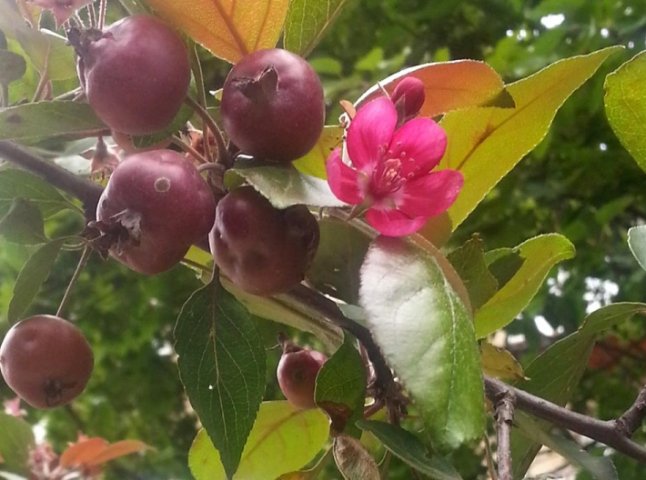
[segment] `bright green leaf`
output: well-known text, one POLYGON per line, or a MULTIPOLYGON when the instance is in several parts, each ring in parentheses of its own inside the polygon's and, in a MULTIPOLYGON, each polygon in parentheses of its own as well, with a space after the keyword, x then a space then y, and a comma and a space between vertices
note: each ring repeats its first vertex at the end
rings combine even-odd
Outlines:
POLYGON ((1 466, 3 470, 7 470, 18 473, 27 475, 29 471, 27 464, 29 449, 35 444, 34 435, 30 425, 23 420, 0 412, 0 457, 4 458, 5 462, 1 466))
POLYGON ((4 215, 10 208, 15 198, 22 198, 27 199, 38 206, 42 212, 43 216, 48 217, 61 210, 73 206, 58 191, 48 183, 40 178, 32 174, 22 170, 10 169, 0 170, 0 215, 4 215))
POLYGON ((179 315, 175 329, 175 349, 179 357, 178 362, 181 378, 192 406, 198 414, 202 424, 220 453, 225 470, 230 477, 236 470, 263 396, 265 385, 265 350, 252 318, 246 309, 216 281, 195 292, 184 305, 179 315))
POLYGON ((363 430, 371 433, 382 442, 385 448, 415 469, 435 480, 460 480, 461 476, 450 463, 438 456, 430 455, 423 443, 413 434, 402 428, 385 422, 362 420, 357 422, 357 426, 363 430))
POLYGON ((359 437, 360 433, 354 425, 354 419, 362 418, 365 400, 366 382, 366 369, 360 354, 353 345, 350 337, 346 336, 344 342, 339 348, 323 365, 316 378, 315 400, 318 406, 329 412, 333 412, 333 428, 339 432, 344 431, 350 435, 359 437))
POLYGON ((325 32, 333 22, 346 2, 346 0, 291 0, 285 22, 283 43, 285 48, 306 57, 319 42, 325 32))
POLYGON ((509 282, 524 263, 524 259, 515 248, 508 248, 504 247, 488 251, 484 254, 484 259, 490 272, 496 279, 498 283, 498 288, 500 288, 509 282))
POLYGON ((540 423, 534 420, 523 412, 517 412, 514 417, 514 423, 525 437, 530 440, 538 440, 539 442, 568 460, 570 464, 575 465, 588 471, 596 480, 618 480, 617 472, 610 458, 598 456, 594 456, 584 450, 572 440, 566 438, 556 434, 553 434, 545 430, 540 423))
POLYGON ((24 265, 19 274, 14 285, 13 294, 9 305, 7 317, 9 322, 13 323, 20 319, 35 297, 43 284, 49 275, 52 267, 64 243, 63 239, 56 239, 44 245, 34 252, 24 265))
POLYGON ((515 108, 504 109, 492 107, 486 108, 471 108, 449 113, 443 119, 441 123, 448 135, 448 146, 439 168, 449 168, 461 171, 465 181, 462 191, 449 211, 453 229, 457 228, 492 188, 528 153, 540 142, 545 135, 557 111, 567 98, 592 75, 609 56, 618 51, 623 47, 609 47, 587 55, 573 57, 556 62, 537 73, 507 86, 507 90, 517 104, 515 108))
POLYGON ((630 228, 628 232, 628 244, 632 253, 641 267, 646 270, 646 225, 639 226, 630 228))
MULTIPOLYGON (((521 389, 559 405, 565 405, 571 398, 585 370, 596 337, 604 331, 622 322, 627 321, 637 314, 646 315, 646 304, 638 303, 617 303, 599 309, 587 316, 578 330, 553 344, 533 361, 525 370, 525 375, 530 379, 515 385, 521 389)), ((512 429, 512 451, 514 478, 522 479, 542 445, 538 441, 527 439, 515 429, 512 429)), ((541 423, 542 427, 546 425, 545 421, 541 423)))
POLYGON ((334 458, 338 469, 345 480, 380 480, 381 477, 376 462, 358 439, 345 435, 340 435, 334 438, 333 451, 334 458))
POLYGON ((71 134, 89 136, 105 129, 105 125, 99 120, 88 104, 70 101, 50 101, 18 105, 0 110, 0 140, 11 140, 23 143, 33 143, 45 138, 71 134))
POLYGON ((511 322, 527 305, 537 292, 553 266, 562 261, 573 257, 575 253, 574 246, 563 236, 556 234, 547 234, 538 236, 528 240, 516 247, 517 252, 524 260, 520 268, 508 282, 475 313, 475 321, 476 337, 482 338, 511 322))
POLYGON ((286 208, 293 205, 302 204, 320 207, 338 207, 346 205, 335 197, 326 181, 319 178, 303 174, 292 166, 245 166, 254 164, 238 161, 235 167, 227 171, 225 178, 226 185, 230 188, 239 184, 244 180, 250 184, 264 196, 277 208, 286 208))
MULTIPOLYGON (((294 407, 285 401, 262 402, 243 452, 238 470, 232 479, 272 480, 281 475, 298 469, 310 462, 324 446, 328 438, 329 422, 326 415, 318 409, 301 410, 294 407)), ((196 480, 223 480, 227 478, 220 459, 220 454, 214 447, 205 430, 200 430, 189 452, 189 467, 196 480)))
POLYGON ((606 77, 605 86, 605 102, 606 112, 610 125, 622 144, 630 153, 642 169, 646 171, 646 132, 643 127, 646 123, 646 88, 643 81, 646 75, 646 52, 641 52, 630 60, 622 65, 617 70, 606 77))
POLYGON ((416 249, 399 239, 380 237, 371 246, 361 271, 360 303, 368 314, 367 322, 388 363, 396 372, 414 399, 434 444, 442 448, 455 448, 465 441, 481 436, 484 430, 483 389, 479 356, 470 314, 449 283, 438 263, 430 253, 416 249))
POLYGON ((0 84, 7 85, 12 82, 21 78, 25 74, 26 68, 26 62, 22 56, 6 50, 0 50, 0 84))
POLYGON ((10 242, 28 245, 44 243, 47 239, 44 232, 44 224, 42 214, 39 208, 29 201, 22 198, 15 198, 6 214, 0 220, 0 235, 10 242))
POLYGON ((359 286, 359 272, 370 242, 369 238, 348 223, 337 219, 324 219, 319 222, 320 232, 320 242, 316 255, 307 273, 307 279, 319 290, 349 303, 356 304, 358 300, 359 286))
POLYGON ((481 238, 476 236, 465 242, 465 244, 451 252, 447 258, 451 263, 462 280, 469 293, 471 304, 475 310, 477 309, 493 296, 498 288, 498 283, 495 277, 491 273, 488 268, 484 258, 483 242, 481 238))
POLYGON ((325 126, 321 135, 315 146, 304 156, 292 162, 293 166, 302 174, 307 175, 325 180, 327 176, 325 165, 328 157, 331 151, 338 146, 340 146, 343 134, 343 129, 339 126, 325 126))

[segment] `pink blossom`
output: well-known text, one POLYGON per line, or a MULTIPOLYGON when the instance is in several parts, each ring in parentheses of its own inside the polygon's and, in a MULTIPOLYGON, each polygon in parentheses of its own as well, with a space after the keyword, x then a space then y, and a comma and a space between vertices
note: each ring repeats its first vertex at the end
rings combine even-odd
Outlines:
POLYGON ((419 230, 429 218, 444 212, 453 204, 463 184, 462 174, 458 171, 448 169, 432 172, 444 154, 447 142, 445 131, 430 118, 413 118, 397 129, 398 117, 394 103, 387 97, 381 97, 371 101, 360 108, 347 130, 346 146, 348 163, 344 162, 344 155, 338 147, 329 156, 326 163, 328 181, 332 191, 339 199, 360 209, 366 209, 365 220, 383 235, 398 237, 411 234, 419 230))
POLYGON ((59 26, 69 19, 75 12, 84 6, 92 2, 92 0, 31 0, 33 4, 34 4, 45 9, 51 10, 55 18, 57 25, 59 26))

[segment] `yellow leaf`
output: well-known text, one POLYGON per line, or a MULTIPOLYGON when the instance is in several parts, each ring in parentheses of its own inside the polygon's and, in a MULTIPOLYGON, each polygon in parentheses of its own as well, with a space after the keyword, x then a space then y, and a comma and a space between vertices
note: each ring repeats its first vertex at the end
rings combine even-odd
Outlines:
POLYGON ((481 359, 483 370, 486 375, 505 380, 526 380, 522 367, 513 355, 507 349, 496 347, 487 342, 480 343, 481 359))
POLYGON ((235 63, 244 56, 257 50, 276 47, 288 9, 289 0, 247 0, 240 2, 233 0, 147 0, 148 4, 162 17, 172 25, 178 28, 219 58, 235 63))
POLYGON ((304 156, 294 161, 293 164, 301 173, 323 179, 327 178, 325 165, 327 158, 332 150, 341 144, 343 136, 343 128, 339 126, 325 126, 321 135, 315 146, 304 156))
POLYGON ((557 111, 567 98, 591 76, 608 57, 622 48, 617 46, 603 49, 590 54, 568 58, 555 63, 533 75, 507 86, 507 90, 515 100, 516 108, 471 108, 449 113, 443 119, 441 123, 448 136, 447 151, 440 164, 440 168, 452 168, 462 172, 465 180, 464 186, 456 201, 449 211, 453 229, 460 225, 487 193, 529 152, 543 139, 557 111))

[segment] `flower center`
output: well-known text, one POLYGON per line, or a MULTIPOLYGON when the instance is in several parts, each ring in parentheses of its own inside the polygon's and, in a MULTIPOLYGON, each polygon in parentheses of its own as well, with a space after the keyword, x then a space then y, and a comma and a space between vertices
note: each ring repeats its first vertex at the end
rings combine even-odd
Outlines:
POLYGON ((401 174, 401 160, 397 158, 389 158, 384 161, 378 163, 372 174, 372 180, 370 183, 370 193, 376 200, 380 200, 390 195, 400 189, 403 184, 406 180, 401 174))

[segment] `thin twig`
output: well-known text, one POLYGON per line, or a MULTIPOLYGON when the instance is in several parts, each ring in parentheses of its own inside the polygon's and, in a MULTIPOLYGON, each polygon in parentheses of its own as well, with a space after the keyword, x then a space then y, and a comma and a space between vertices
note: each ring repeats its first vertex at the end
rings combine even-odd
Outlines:
POLYGON ((47 49, 45 55, 43 67, 42 71, 40 73, 40 77, 36 89, 32 98, 32 103, 41 100, 42 95, 46 88, 49 81, 49 64, 51 49, 51 43, 48 43, 47 49))
POLYGON ((94 219, 97 204, 100 196, 103 190, 101 186, 71 173, 59 166, 42 158, 11 142, 7 141, 0 141, 0 157, 14 164, 39 176, 47 181, 54 186, 77 198, 83 202, 86 215, 89 219, 94 219))
POLYGON ((205 165, 209 164, 208 160, 190 145, 183 141, 179 136, 173 135, 172 138, 172 143, 177 146, 185 152, 189 154, 195 158, 201 165, 205 165))
POLYGON ((628 456, 646 464, 646 449, 619 432, 615 425, 615 421, 604 421, 571 411, 541 398, 506 384, 494 378, 485 377, 485 392, 488 398, 493 401, 501 394, 507 390, 512 390, 516 397, 516 408, 524 411, 553 424, 596 440, 628 456))
POLYGON ((498 475, 498 480, 512 480, 513 476, 512 471, 512 465, 510 435, 513 421, 515 401, 515 395, 512 389, 506 389, 498 395, 494 402, 497 437, 497 453, 498 475))
MULTIPOLYGON (((191 64, 198 94, 198 102, 205 111, 207 107, 206 94, 203 72, 197 49, 197 45, 193 45, 191 52, 191 64)), ((209 127, 203 119, 202 140, 204 151, 204 156, 210 161, 214 161, 215 159, 212 155, 210 145, 208 131, 209 133, 209 127)), ((218 151, 218 158, 220 154, 218 151)), ((214 131, 214 137, 216 134, 214 131)))
POLYGON ((86 264, 92 251, 90 246, 86 244, 84 248, 76 268, 72 276, 57 310, 56 314, 57 318, 62 316, 67 305, 74 287, 79 276, 86 264))
MULTIPOLYGON (((205 125, 207 125, 215 137, 217 148, 217 162, 222 164, 228 167, 230 162, 229 154, 224 139, 223 135, 217 124, 209 114, 207 110, 203 107, 195 100, 188 96, 187 95, 185 101, 201 118, 205 125)), ((205 141, 209 141, 206 137, 205 141)))
POLYGON ((644 385, 638 395, 631 407, 624 412, 615 422, 615 427, 619 433, 627 437, 631 437, 634 433, 641 425, 646 414, 646 385, 644 385))
POLYGON ((100 0, 99 13, 97 29, 102 30, 105 24, 106 13, 107 9, 107 0, 100 0))

